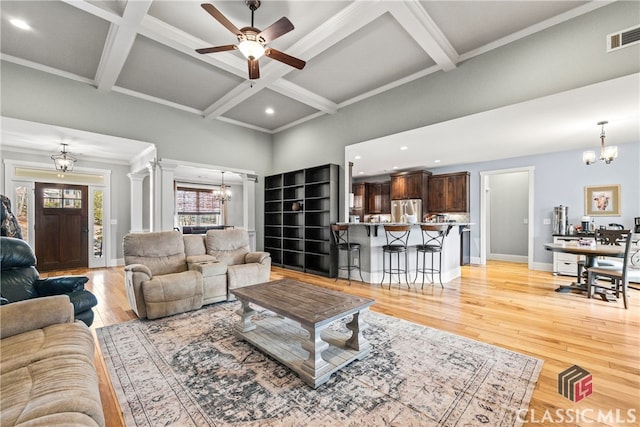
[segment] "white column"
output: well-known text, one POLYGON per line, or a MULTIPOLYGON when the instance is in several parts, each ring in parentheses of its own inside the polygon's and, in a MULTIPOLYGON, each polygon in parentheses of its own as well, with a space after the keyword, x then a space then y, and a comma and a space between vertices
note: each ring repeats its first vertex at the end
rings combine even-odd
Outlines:
POLYGON ((160 169, 156 160, 149 162, 147 167, 149 171, 150 209, 149 211, 150 219, 149 227, 150 231, 159 231, 161 222, 161 212, 160 205, 161 197, 160 174, 160 169))
POLYGON ((144 231, 143 218, 143 212, 144 210, 142 205, 143 199, 143 182, 145 177, 148 176, 148 170, 144 170, 138 172, 126 174, 130 180, 130 232, 140 232, 144 231))
POLYGON ((162 230, 164 231, 171 230, 176 226, 175 209, 175 191, 174 187, 175 177, 175 171, 178 166, 177 162, 165 160, 160 160, 158 163, 160 171, 160 177, 159 181, 160 191, 160 219, 158 231, 162 230))
POLYGON ((243 177, 243 226, 249 231, 250 239, 250 246, 252 250, 256 251, 256 234, 255 227, 256 205, 256 193, 255 188, 257 180, 257 175, 249 174, 245 174, 243 177))

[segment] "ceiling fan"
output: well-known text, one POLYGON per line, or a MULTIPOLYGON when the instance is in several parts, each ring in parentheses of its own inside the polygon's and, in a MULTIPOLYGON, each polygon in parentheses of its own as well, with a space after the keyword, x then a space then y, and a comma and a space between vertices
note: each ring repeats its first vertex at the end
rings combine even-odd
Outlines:
POLYGON ((236 36, 238 40, 238 44, 232 44, 206 48, 196 49, 198 53, 205 54, 239 49, 248 60, 248 67, 249 79, 258 79, 260 76, 258 59, 264 55, 270 58, 286 64, 298 69, 303 69, 306 64, 306 62, 270 47, 266 47, 267 43, 271 42, 294 29, 293 24, 285 17, 283 17, 262 31, 254 27, 254 13, 260 6, 261 2, 258 0, 245 0, 245 3, 251 11, 251 26, 239 29, 233 24, 217 9, 211 4, 205 3, 201 5, 208 13, 236 36))

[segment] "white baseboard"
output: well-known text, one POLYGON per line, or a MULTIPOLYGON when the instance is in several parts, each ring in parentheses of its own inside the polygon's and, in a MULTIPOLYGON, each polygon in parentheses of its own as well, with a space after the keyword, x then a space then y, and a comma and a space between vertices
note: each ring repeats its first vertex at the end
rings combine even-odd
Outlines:
POLYGON ((524 263, 528 263, 528 257, 526 256, 522 256, 507 254, 489 254, 487 257, 488 260, 495 260, 511 262, 524 263))

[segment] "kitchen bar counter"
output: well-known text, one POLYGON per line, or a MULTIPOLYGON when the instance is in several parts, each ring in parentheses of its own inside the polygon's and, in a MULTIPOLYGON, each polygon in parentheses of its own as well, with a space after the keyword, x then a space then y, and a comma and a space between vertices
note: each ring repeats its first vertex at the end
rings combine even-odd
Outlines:
MULTIPOLYGON (((379 284, 382 280, 383 252, 381 247, 387 243, 384 230, 384 225, 408 225, 396 223, 369 223, 341 223, 351 226, 349 231, 351 242, 361 244, 361 269, 364 280, 370 283, 379 284)), ((461 275, 460 262, 460 233, 463 229, 467 229, 472 224, 468 223, 451 222, 437 223, 428 222, 423 224, 432 225, 441 225, 452 226, 444 241, 442 256, 442 281, 445 283, 461 275)), ((409 251, 408 255, 409 261, 409 282, 412 283, 416 276, 416 254, 415 245, 422 244, 422 232, 420 228, 421 223, 412 224, 408 243, 409 251)), ((346 253, 340 253, 340 265, 346 264, 346 253)), ((398 275, 393 275, 392 283, 398 283, 398 275)), ((346 278, 346 271, 340 271, 340 277, 346 278)), ((430 256, 425 259, 428 267, 431 260, 430 256)), ((425 277, 425 284, 430 280, 430 274, 425 277)), ((357 272, 352 273, 352 279, 357 276, 357 272)), ((388 283, 388 273, 384 283, 388 283)), ((417 283, 421 284, 421 274, 417 283)), ((436 255, 434 261, 438 263, 436 255)), ((434 279, 437 283, 437 274, 434 279)))

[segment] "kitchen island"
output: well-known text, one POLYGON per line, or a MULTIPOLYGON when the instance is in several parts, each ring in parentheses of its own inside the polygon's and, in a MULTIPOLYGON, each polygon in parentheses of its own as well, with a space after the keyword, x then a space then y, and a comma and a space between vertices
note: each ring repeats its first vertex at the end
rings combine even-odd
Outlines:
MULTIPOLYGON (((411 284, 416 276, 416 252, 415 245, 422 244, 422 235, 421 224, 375 223, 367 223, 341 223, 349 225, 349 235, 352 243, 359 243, 361 247, 361 270, 364 280, 369 283, 378 284, 382 282, 383 254, 382 246, 387 244, 383 225, 411 225, 408 243, 408 267, 409 283, 411 284)), ((469 223, 448 222, 442 223, 423 223, 425 224, 451 227, 444 241, 442 254, 442 282, 446 283, 461 275, 460 261, 460 232, 464 229, 468 229, 469 223)), ((346 265, 346 253, 340 253, 339 265, 346 265)), ((425 260, 427 268, 430 267, 431 257, 427 256, 425 260)), ((347 271, 340 271, 340 277, 347 278, 347 271)), ((398 276, 394 274, 391 283, 398 283, 398 276)), ((425 277, 425 283, 430 281, 432 275, 428 274, 425 277)), ((420 273, 417 283, 421 284, 422 277, 420 273)), ((357 272, 352 274, 352 279, 357 278, 357 272)), ((385 283, 388 283, 389 275, 385 276, 385 283)), ((436 254, 434 262, 438 263, 438 259, 436 254)), ((434 279, 437 283, 437 274, 434 279)), ((404 276, 401 281, 404 283, 404 276)))

